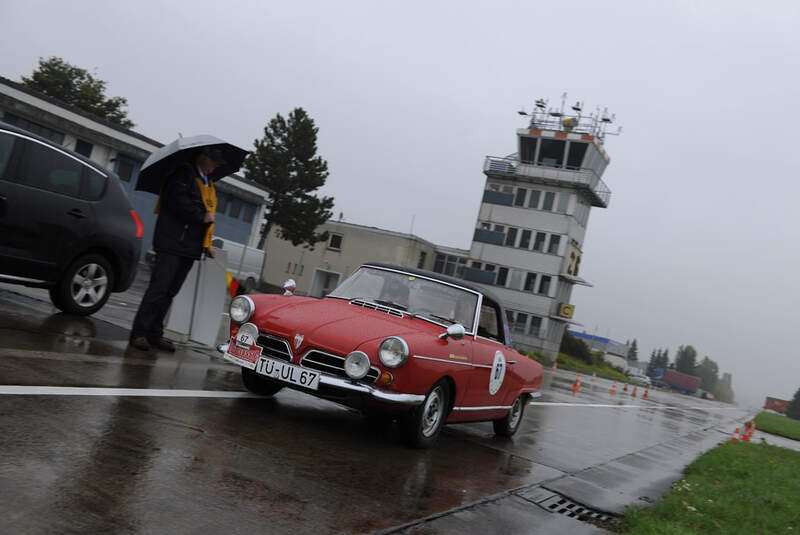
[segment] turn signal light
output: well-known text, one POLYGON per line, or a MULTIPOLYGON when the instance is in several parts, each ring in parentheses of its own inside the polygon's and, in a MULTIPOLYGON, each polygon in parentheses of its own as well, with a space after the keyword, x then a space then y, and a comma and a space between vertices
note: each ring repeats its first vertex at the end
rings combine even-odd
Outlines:
POLYGON ((389 385, 391 384, 393 380, 393 376, 389 372, 385 371, 380 375, 379 379, 380 383, 385 385, 389 385))
POLYGON ((132 216, 136 226, 136 231, 135 238, 142 238, 143 234, 143 225, 140 218, 135 210, 130 210, 131 216, 132 216))
POLYGON ((239 329, 239 326, 237 325, 231 327, 231 337, 235 337, 238 333, 239 329))

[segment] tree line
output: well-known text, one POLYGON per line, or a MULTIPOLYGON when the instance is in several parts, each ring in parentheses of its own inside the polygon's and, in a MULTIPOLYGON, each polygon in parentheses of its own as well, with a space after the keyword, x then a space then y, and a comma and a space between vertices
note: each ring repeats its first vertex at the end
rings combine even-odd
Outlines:
POLYGON ((714 395, 715 399, 732 404, 734 397, 732 386, 729 382, 722 380, 719 375, 719 365, 707 355, 697 364, 698 353, 692 345, 680 345, 676 353, 674 361, 669 361, 669 348, 654 349, 651 353, 646 372, 647 376, 653 376, 658 368, 673 369, 679 372, 701 378, 701 389, 714 395))

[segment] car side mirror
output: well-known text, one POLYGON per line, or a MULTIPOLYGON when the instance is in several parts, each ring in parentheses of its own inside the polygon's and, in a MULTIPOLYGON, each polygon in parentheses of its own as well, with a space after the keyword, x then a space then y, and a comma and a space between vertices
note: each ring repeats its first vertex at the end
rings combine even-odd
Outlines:
POLYGON ((456 323, 447 327, 446 332, 440 335, 439 338, 444 339, 450 337, 455 340, 459 340, 463 339, 466 333, 464 326, 460 324, 456 323))

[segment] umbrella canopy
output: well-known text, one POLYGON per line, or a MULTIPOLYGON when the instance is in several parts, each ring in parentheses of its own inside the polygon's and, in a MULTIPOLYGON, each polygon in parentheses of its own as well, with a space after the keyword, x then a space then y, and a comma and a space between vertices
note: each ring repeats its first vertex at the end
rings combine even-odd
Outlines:
POLYGON ((136 190, 146 191, 156 194, 160 193, 163 181, 176 167, 186 162, 192 162, 198 153, 206 147, 217 149, 221 152, 225 163, 219 165, 209 177, 212 180, 216 181, 239 170, 245 158, 247 151, 208 134, 189 137, 181 137, 169 144, 156 150, 149 156, 140 169, 136 190))

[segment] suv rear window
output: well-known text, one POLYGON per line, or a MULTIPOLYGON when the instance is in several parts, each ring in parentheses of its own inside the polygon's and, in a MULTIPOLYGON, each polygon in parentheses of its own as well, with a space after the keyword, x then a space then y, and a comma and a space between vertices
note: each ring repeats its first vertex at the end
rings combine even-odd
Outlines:
POLYGON ((80 192, 81 176, 84 166, 78 160, 71 158, 44 145, 36 142, 25 140, 24 145, 24 152, 15 177, 17 181, 29 186, 71 196, 78 197, 80 192))

